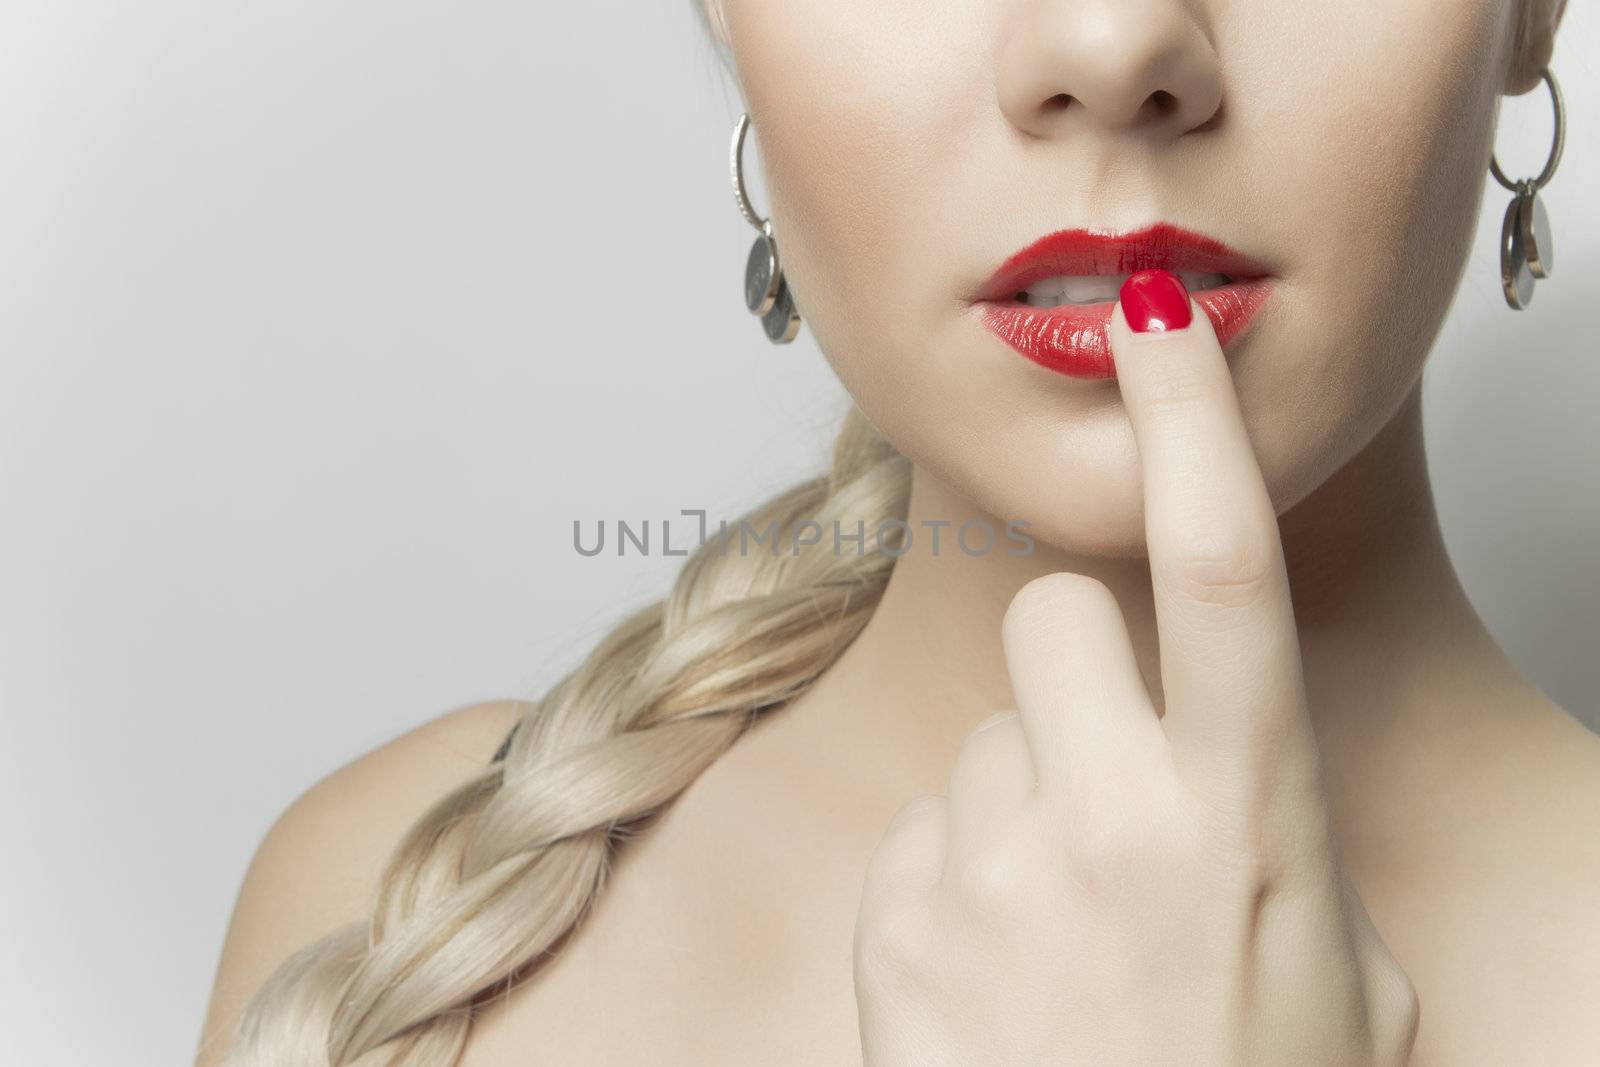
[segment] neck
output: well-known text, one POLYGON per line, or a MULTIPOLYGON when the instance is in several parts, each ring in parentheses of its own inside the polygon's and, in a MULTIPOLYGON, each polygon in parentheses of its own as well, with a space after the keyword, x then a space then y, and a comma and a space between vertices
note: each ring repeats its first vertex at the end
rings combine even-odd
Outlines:
MULTIPOLYGON (((1370 443, 1323 485, 1279 517, 1280 528, 1296 614, 1310 707, 1327 763, 1358 766, 1408 711, 1430 709, 1494 689, 1504 695, 1518 678, 1482 626, 1454 573, 1438 525, 1428 477, 1422 430, 1419 384, 1370 443)), ((906 753, 922 750, 937 764, 982 717, 1013 705, 999 637, 1001 619, 1012 596, 1027 581, 1046 572, 1071 571, 1097 578, 1116 594, 1152 697, 1161 706, 1159 648, 1147 559, 1076 556, 1039 544, 1028 557, 993 551, 975 557, 951 550, 948 540, 962 522, 973 517, 1004 527, 920 469, 914 476, 908 523, 920 532, 923 520, 949 520, 944 550, 936 556, 919 542, 897 564, 878 609, 863 633, 818 686, 817 713, 833 721, 815 724, 838 738, 838 731, 906 753)))

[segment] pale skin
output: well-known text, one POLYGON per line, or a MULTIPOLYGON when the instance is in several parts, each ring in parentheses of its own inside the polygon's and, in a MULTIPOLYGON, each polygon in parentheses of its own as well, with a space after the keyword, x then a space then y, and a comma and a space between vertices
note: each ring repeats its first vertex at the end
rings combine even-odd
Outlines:
MULTIPOLYGON (((1350 974, 1383 973, 1379 943, 1406 979, 1361 995, 1391 1039, 1407 1016, 1407 984, 1420 1004, 1413 1065, 1591 1064, 1600 1038, 1600 741, 1521 676, 1488 635, 1453 572, 1434 515, 1420 425, 1420 369, 1457 283, 1487 157, 1493 96, 1535 87, 1560 10, 1540 3, 1532 37, 1517 38, 1506 0, 1298 5, 1204 2, 946 4, 938 20, 915 22, 911 2, 781 4, 731 0, 720 9, 761 146, 775 226, 807 323, 860 405, 915 464, 911 522, 1028 517, 1040 542, 1032 557, 914 551, 901 561, 868 628, 812 690, 749 732, 627 850, 591 915, 549 964, 475 1023, 463 1066, 528 1063, 856 1064, 879 1022, 891 1045, 901 1021, 861 1017, 859 932, 872 887, 944 864, 1019 821, 983 785, 1014 783, 1026 754, 1056 817, 1030 838, 1035 857, 1097 855, 1072 843, 1096 840, 1140 874, 1110 930, 1161 929, 1173 974, 1217 975, 1192 933, 1238 898, 1161 878, 1169 851, 1120 848, 1160 805, 1099 803, 1095 797, 1220 796, 1201 782, 1259 797, 1262 782, 1293 781, 1295 804, 1223 808, 1282 816, 1303 845, 1323 819, 1338 868, 1372 920, 1362 952, 1319 951, 1295 988, 1351 989, 1350 974), (1006 252, 1059 225, 1134 226, 1155 216, 1215 234, 1274 266, 1281 289, 1255 329, 1216 361, 1200 423, 1215 445, 1194 477, 1174 479, 1136 406, 1160 386, 1129 361, 1116 384, 1051 378, 973 327, 962 297, 1006 252), (1158 532, 1225 560, 1278 558, 1229 548, 1281 546, 1282 581, 1223 582, 1274 658, 1205 651, 1230 628, 1184 628, 1163 592, 1158 532), (1139 118, 1147 56, 1165 54, 1193 98, 1222 100, 1222 117, 1139 118), (973 831, 930 833, 938 801, 885 837, 890 819, 916 796, 948 796, 949 811, 985 812, 973 831), (1009 735, 1008 760, 963 788, 977 755, 1009 735), (899 864, 873 863, 911 827, 926 834, 899 864), (1029 645, 1093 609, 1095 623, 1041 649, 1029 645), (1173 752, 1168 779, 1141 773, 1158 743, 1173 752), (973 736, 978 723, 1008 708, 1023 718, 973 736), (1060 93, 1082 99, 1078 112, 1043 106, 1060 93), (1022 589, 1044 596, 1007 615, 1022 589)), ((523 709, 503 701, 456 711, 367 755, 312 789, 272 829, 247 877, 224 954, 206 1032, 224 1034, 249 991, 295 947, 367 912, 383 856, 430 800, 479 769, 523 709)), ((1201 1035, 1185 998, 1105 973, 1140 956, 1075 947, 1070 961, 1000 957, 1096 1009, 1050 1015, 1040 1041, 1087 1041, 1134 1014, 1156 1032, 1201 1035)), ((970 899, 1038 916, 1041 947, 1084 934, 1059 916, 1080 899, 1038 876, 970 899)), ((1007 994, 1000 1006, 1031 1004, 1026 982, 961 989, 975 962, 907 985, 906 1003, 1007 994)), ((992 961, 996 944, 951 935, 942 951, 992 961)))
POLYGON ((871 859, 855 934, 856 985, 866 1063, 879 1067, 975 1064, 1405 1064, 1412 1053, 1419 1017, 1416 991, 1369 918, 1336 856, 1275 515, 1244 429, 1223 351, 1198 305, 1183 328, 1131 333, 1119 304, 1110 326, 1120 393, 1137 437, 1146 499, 1146 531, 1165 705, 1161 715, 1150 698, 1115 596, 1102 581, 1062 572, 1029 582, 1011 601, 1000 631, 1016 707, 978 725, 957 757, 946 795, 917 799, 899 813, 871 859))

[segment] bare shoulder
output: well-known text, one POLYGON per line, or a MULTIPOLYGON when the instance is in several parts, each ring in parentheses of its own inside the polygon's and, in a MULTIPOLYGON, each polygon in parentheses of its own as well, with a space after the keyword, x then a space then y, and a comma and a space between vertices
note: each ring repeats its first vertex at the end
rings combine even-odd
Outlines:
POLYGON ((1457 785, 1467 799, 1452 829, 1419 854, 1419 866, 1432 869, 1393 917, 1398 953, 1418 984, 1423 1001, 1423 1027, 1415 1060, 1419 1065, 1533 1063, 1556 1065, 1600 1063, 1600 1018, 1591 1009, 1600 999, 1600 737, 1559 706, 1548 703, 1474 754, 1472 770, 1457 785))
POLYGON ((1553 958, 1543 961, 1547 968, 1563 959, 1579 967, 1579 973, 1565 972, 1571 980, 1585 979, 1589 997, 1600 1000, 1600 736, 1560 706, 1548 702, 1519 740, 1507 740, 1498 750, 1484 753, 1483 785, 1487 785, 1484 814, 1500 809, 1482 824, 1487 837, 1485 859, 1497 859, 1506 886, 1521 892, 1532 913, 1542 915, 1553 958))
MULTIPOLYGON (((1600 883, 1600 734, 1554 703, 1549 703, 1534 738, 1524 750, 1512 749, 1506 754, 1513 767, 1529 784, 1528 815, 1541 821, 1549 832, 1548 842, 1557 852, 1569 856, 1575 865, 1574 871, 1589 874, 1587 903, 1596 904, 1600 883)), ((1600 922, 1600 909, 1596 909, 1595 921, 1600 922)))
POLYGON ((1503 932, 1485 938, 1500 953, 1499 988, 1493 995, 1521 1023, 1507 1028, 1520 1039, 1500 1050, 1508 1057, 1497 1061, 1559 1065, 1600 1063, 1600 1017, 1592 1009, 1600 1000, 1600 736, 1568 712, 1550 702, 1546 718, 1526 747, 1510 747, 1500 756, 1525 787, 1520 797, 1508 795, 1499 883, 1502 892, 1491 896, 1490 909, 1481 918, 1486 926, 1500 925, 1503 932))
POLYGON ((480 772, 517 721, 531 708, 525 701, 503 700, 477 703, 445 713, 348 762, 308 788, 278 816, 264 836, 245 875, 229 925, 200 1042, 197 1067, 212 1067, 223 1060, 234 1024, 254 990, 294 951, 369 913, 385 861, 406 830, 436 800, 480 772))

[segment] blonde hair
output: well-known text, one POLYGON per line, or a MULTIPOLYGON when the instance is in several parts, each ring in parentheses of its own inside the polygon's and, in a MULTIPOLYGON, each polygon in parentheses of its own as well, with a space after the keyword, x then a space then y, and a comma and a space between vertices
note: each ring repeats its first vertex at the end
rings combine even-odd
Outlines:
POLYGON ((475 1006, 519 979, 581 921, 605 883, 615 847, 674 799, 757 719, 803 692, 857 636, 880 599, 895 557, 871 547, 871 532, 907 514, 910 479, 908 464, 853 407, 835 443, 831 470, 768 501, 743 519, 752 531, 783 530, 779 550, 741 551, 712 538, 687 560, 668 597, 625 620, 517 723, 506 757, 434 804, 406 834, 386 865, 371 918, 345 927, 289 957, 252 998, 236 1029, 228 1067, 450 1067, 464 1047, 475 1006), (798 549, 797 528, 809 522, 854 533, 863 521, 869 537, 865 551, 839 551, 830 536, 798 549))

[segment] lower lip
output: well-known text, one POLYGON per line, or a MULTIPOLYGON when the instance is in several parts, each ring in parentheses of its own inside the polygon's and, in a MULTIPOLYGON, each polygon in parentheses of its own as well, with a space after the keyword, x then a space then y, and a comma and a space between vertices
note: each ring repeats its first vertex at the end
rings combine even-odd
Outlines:
MULTIPOLYGON (((1098 303, 1041 307, 1012 302, 984 302, 980 305, 985 326, 1022 355, 1045 368, 1077 378, 1096 379, 1116 377, 1109 337, 1109 324, 1115 301, 1098 303)), ((1211 320, 1220 344, 1226 346, 1244 332, 1272 291, 1271 279, 1259 277, 1193 293, 1194 300, 1211 320)))

